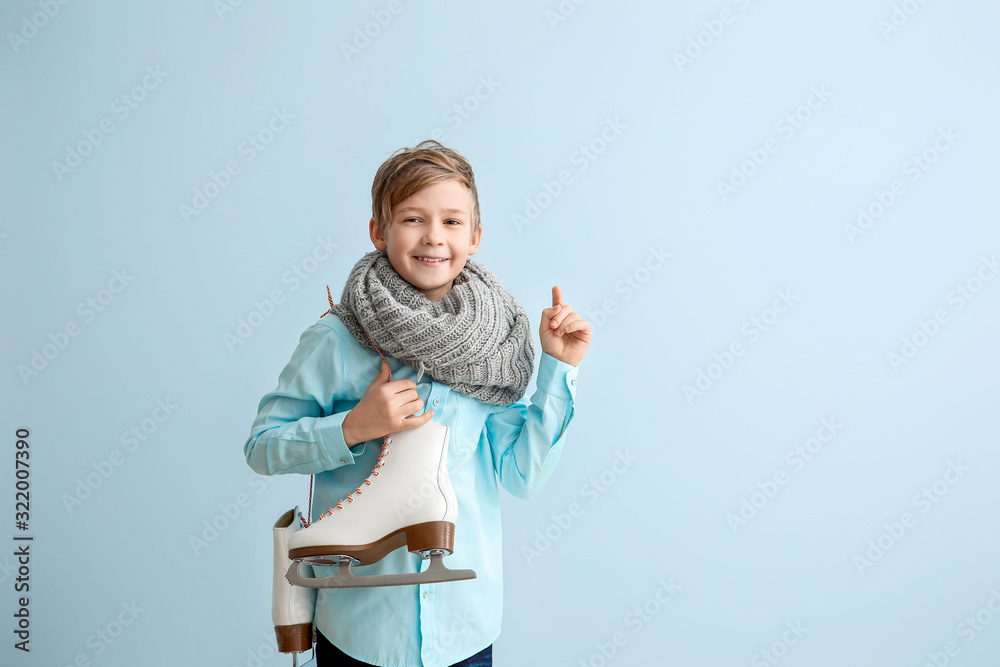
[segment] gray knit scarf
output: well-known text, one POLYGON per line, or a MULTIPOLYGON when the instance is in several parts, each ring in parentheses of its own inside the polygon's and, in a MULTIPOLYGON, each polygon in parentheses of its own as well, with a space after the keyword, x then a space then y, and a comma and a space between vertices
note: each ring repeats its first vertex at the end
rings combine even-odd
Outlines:
POLYGON ((362 346, 373 350, 369 336, 383 353, 411 366, 461 393, 490 404, 507 405, 516 402, 523 396, 533 368, 534 348, 527 314, 515 297, 505 290, 496 276, 482 264, 470 258, 454 281, 452 289, 440 301, 434 302, 400 276, 390 264, 385 251, 372 251, 363 256, 350 272, 339 303, 331 307, 362 346))

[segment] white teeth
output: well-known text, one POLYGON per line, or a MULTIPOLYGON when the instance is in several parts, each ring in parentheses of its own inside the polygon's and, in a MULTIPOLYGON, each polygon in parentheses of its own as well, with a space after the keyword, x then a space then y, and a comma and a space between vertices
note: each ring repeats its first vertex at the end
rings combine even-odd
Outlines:
POLYGON ((442 262, 446 260, 443 258, 434 258, 422 257, 418 257, 416 258, 422 261, 433 262, 442 262))

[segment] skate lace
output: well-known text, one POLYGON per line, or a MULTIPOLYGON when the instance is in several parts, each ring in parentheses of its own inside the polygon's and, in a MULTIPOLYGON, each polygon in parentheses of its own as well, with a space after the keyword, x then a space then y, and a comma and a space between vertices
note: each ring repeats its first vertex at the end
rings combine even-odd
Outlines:
MULTIPOLYGON (((346 504, 355 503, 355 496, 361 496, 364 488, 372 485, 372 478, 380 475, 379 469, 383 467, 390 452, 391 437, 387 434, 383 439, 382 447, 376 463, 368 477, 354 491, 318 517, 318 521, 333 515, 335 510, 343 510, 346 504)), ((376 351, 389 368, 389 381, 393 380, 391 367, 385 357, 366 331, 366 336, 376 351)), ((310 485, 308 517, 312 517, 312 505, 314 476, 310 476, 310 485)), ((327 286, 328 297, 330 309, 321 315, 322 317, 331 312, 334 304, 329 286, 327 286)), ((314 523, 300 515, 300 520, 303 526, 307 528, 314 523)))

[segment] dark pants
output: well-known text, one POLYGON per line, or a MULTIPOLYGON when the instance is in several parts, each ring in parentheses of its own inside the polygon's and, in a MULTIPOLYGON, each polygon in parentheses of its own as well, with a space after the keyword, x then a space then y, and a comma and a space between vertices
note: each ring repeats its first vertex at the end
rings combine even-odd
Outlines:
MULTIPOLYGON (((316 667, 372 667, 367 663, 358 661, 345 654, 327 640, 322 634, 317 631, 316 650, 316 667)), ((450 667, 493 667, 491 646, 473 656, 454 664, 450 667)))

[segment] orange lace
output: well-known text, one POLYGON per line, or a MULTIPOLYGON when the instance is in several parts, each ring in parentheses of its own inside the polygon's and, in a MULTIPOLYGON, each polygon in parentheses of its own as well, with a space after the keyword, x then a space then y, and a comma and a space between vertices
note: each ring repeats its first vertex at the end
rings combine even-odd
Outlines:
MULTIPOLYGON (((348 494, 346 498, 337 503, 335 507, 331 507, 318 518, 318 521, 333 514, 335 508, 341 510, 344 509, 344 502, 353 503, 355 495, 361 495, 363 491, 362 486, 372 486, 371 478, 379 475, 378 469, 384 466, 389 453, 388 445, 392 442, 390 436, 386 435, 383 440, 382 448, 378 457, 378 461, 368 477, 364 481, 362 485, 356 488, 355 492, 348 494)), ((391 367, 385 357, 366 331, 366 337, 389 368, 389 381, 393 380, 391 367)), ((310 479, 308 517, 312 517, 312 505, 314 474, 310 479)), ((331 308, 320 316, 322 317, 331 312, 334 305, 329 286, 327 286, 328 300, 331 308)), ((300 517, 301 524, 306 528, 314 523, 305 517, 300 517)))

